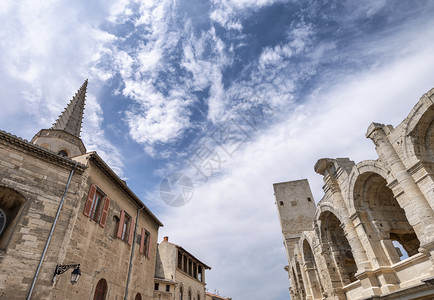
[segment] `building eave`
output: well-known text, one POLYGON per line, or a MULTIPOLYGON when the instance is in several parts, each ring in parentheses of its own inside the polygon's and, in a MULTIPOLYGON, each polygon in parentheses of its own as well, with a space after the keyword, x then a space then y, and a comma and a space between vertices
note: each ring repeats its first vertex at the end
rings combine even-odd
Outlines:
POLYGON ((174 245, 179 249, 187 254, 192 258, 196 260, 198 262, 203 265, 205 269, 211 270, 211 267, 210 267, 198 259, 193 255, 182 247, 178 245, 172 243, 170 243, 174 245))
POLYGON ((91 159, 115 184, 129 196, 131 200, 132 200, 140 207, 144 207, 144 212, 160 227, 165 226, 161 222, 147 207, 140 199, 126 184, 104 161, 95 151, 89 153, 89 159, 91 159))
POLYGON ((26 140, 21 138, 0 129, 0 140, 4 141, 9 144, 20 149, 28 152, 34 156, 38 158, 62 167, 70 169, 75 167, 75 169, 78 174, 82 174, 87 167, 86 166, 71 159, 66 157, 61 156, 47 149, 41 147, 37 145, 31 143, 26 140))

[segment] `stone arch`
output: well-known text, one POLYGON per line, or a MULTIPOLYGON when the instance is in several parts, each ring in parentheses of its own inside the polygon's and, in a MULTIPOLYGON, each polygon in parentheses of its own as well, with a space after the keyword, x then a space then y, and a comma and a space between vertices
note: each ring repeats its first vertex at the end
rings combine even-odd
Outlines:
POLYGON ((387 178, 388 174, 387 170, 381 162, 372 160, 366 160, 357 164, 353 169, 349 176, 348 195, 347 200, 348 198, 348 203, 349 214, 351 215, 356 212, 354 202, 361 196, 355 192, 355 187, 357 180, 358 182, 359 177, 366 173, 376 173, 383 177, 383 178, 387 178))
POLYGON ((434 94, 434 88, 421 97, 420 101, 416 104, 410 113, 407 118, 406 126, 404 128, 404 139, 403 144, 405 157, 411 157, 414 155, 419 159, 425 159, 423 158, 433 157, 434 151, 433 144, 434 146, 434 106, 429 97, 434 94))
POLYGON ((184 300, 184 288, 182 283, 180 283, 179 288, 179 298, 180 300, 184 300))
MULTIPOLYGON (((420 242, 413 228, 408 221, 405 211, 399 204, 392 191, 387 185, 386 179, 380 174, 371 170, 367 170, 358 176, 353 186, 353 201, 354 209, 360 220, 368 236, 368 240, 371 244, 375 244, 373 250, 376 257, 384 257, 385 253, 390 265, 400 261, 400 255, 395 248, 394 241, 402 245, 408 256, 416 255, 420 246, 420 242), (382 249, 383 253, 378 252, 382 249)), ((381 265, 388 261, 380 261, 381 265)))
POLYGON ((302 258, 309 283, 309 287, 311 291, 311 295, 312 295, 314 299, 318 299, 322 298, 322 292, 323 288, 322 288, 317 265, 315 257, 312 250, 312 242, 309 242, 310 238, 307 235, 303 234, 300 240, 301 252, 302 258))
POLYGON ((188 289, 188 298, 186 299, 191 300, 192 300, 192 291, 190 286, 188 289))
POLYGON ((13 235, 13 233, 17 224, 23 207, 27 200, 22 194, 15 190, 11 188, 3 186, 0 186, 0 208, 1 212, 0 229, 0 249, 6 249, 13 235))
POLYGON ((354 276, 357 272, 357 266, 353 255, 353 251, 344 231, 343 224, 338 214, 337 216, 330 207, 324 206, 318 220, 321 240, 324 252, 326 256, 326 260, 329 260, 328 265, 330 275, 333 287, 342 287, 351 283, 358 279, 354 276))

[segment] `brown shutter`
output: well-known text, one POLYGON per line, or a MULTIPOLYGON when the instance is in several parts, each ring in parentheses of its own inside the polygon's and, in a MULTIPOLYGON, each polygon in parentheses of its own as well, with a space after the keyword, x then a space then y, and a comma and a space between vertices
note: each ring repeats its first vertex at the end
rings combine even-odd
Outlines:
POLYGON ((110 198, 106 197, 105 198, 104 204, 103 208, 102 213, 100 220, 100 226, 105 227, 108 214, 109 206, 110 202, 110 198))
POLYGON ((119 223, 117 234, 117 238, 122 238, 123 225, 125 221, 125 211, 122 210, 120 214, 120 218, 119 223))
POLYGON ((148 259, 150 255, 149 256, 151 241, 151 235, 149 232, 148 239, 148 243, 147 247, 148 245, 147 249, 146 256, 148 259))
POLYGON ((132 245, 134 236, 134 226, 135 224, 134 219, 131 218, 130 221, 130 227, 128 241, 128 245, 132 245))
POLYGON ((145 235, 146 233, 144 228, 142 228, 141 231, 141 239, 140 243, 139 252, 140 254, 144 254, 144 250, 145 248, 144 249, 145 244, 144 246, 145 235))
POLYGON ((89 217, 92 206, 94 199, 94 198, 96 191, 97 188, 96 187, 94 184, 92 184, 89 191, 87 200, 85 205, 84 212, 83 211, 84 215, 85 215, 89 217))

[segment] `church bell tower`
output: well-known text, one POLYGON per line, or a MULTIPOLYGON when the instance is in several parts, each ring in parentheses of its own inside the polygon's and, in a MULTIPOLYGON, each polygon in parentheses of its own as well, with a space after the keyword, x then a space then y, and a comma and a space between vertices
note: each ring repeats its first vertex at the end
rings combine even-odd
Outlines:
POLYGON ((50 129, 42 129, 32 138, 31 142, 42 147, 52 151, 62 156, 69 157, 74 157, 86 153, 86 149, 80 137, 80 133, 82 124, 84 109, 87 88, 88 80, 86 79, 85 81, 67 106, 50 129))

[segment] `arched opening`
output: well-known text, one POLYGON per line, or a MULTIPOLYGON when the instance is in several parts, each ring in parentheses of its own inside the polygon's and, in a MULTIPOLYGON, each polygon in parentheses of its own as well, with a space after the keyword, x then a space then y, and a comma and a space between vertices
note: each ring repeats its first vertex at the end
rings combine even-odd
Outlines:
POLYGON ((188 300, 192 300, 192 295, 191 290, 189 290, 188 295, 188 300))
POLYGON ((100 279, 97 284, 95 290, 94 296, 94 300, 105 300, 107 295, 107 291, 108 287, 107 282, 105 279, 100 279))
POLYGON ((390 263, 394 263, 418 253, 420 243, 412 227, 408 221, 404 211, 395 198, 391 189, 387 187, 387 182, 383 177, 375 173, 366 173, 361 176, 356 183, 354 195, 355 195, 355 206, 363 222, 372 226, 371 233, 377 233, 375 238, 380 241, 389 257, 390 263))
POLYGON ((318 273, 316 265, 314 256, 310 245, 307 240, 303 240, 303 254, 306 270, 307 275, 310 282, 310 287, 314 298, 322 298, 321 287, 318 273))
POLYGON ((183 287, 182 286, 180 287, 179 296, 180 300, 183 300, 183 287))
POLYGON ((59 150, 57 154, 63 157, 67 157, 69 156, 68 154, 68 150, 64 149, 60 149, 62 150, 59 150))
POLYGON ((355 276, 357 272, 357 266, 355 262, 351 247, 346 237, 340 221, 333 213, 327 211, 321 214, 321 234, 323 242, 328 244, 331 257, 334 261, 334 265, 336 266, 338 273, 341 284, 345 286, 357 280, 355 276))
POLYGON ((0 249, 6 249, 18 220, 19 215, 22 208, 26 200, 21 194, 12 189, 0 186, 0 249))
POLYGON ((198 300, 202 299, 200 298, 200 294, 198 292, 197 299, 198 300))
POLYGON ((142 300, 141 294, 139 293, 137 293, 135 297, 135 300, 142 300))

